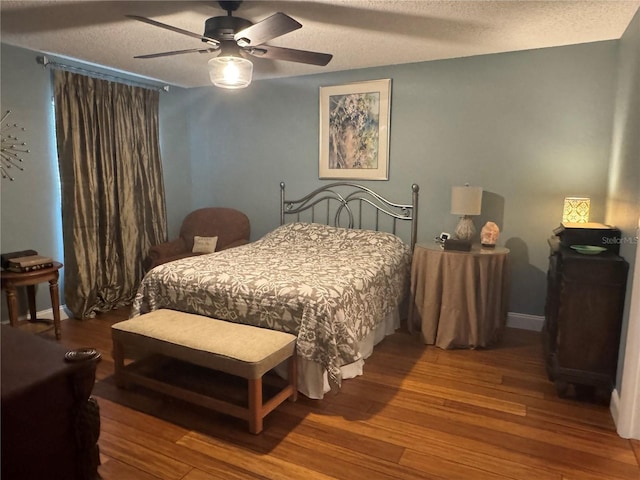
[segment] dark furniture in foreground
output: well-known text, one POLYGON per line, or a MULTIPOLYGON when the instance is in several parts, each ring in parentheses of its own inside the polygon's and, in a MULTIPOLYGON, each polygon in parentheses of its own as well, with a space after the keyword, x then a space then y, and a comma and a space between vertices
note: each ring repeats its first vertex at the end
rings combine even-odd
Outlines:
POLYGON ((628 264, 622 257, 611 251, 606 251, 596 255, 585 255, 550 241, 551 251, 548 275, 548 287, 543 340, 547 373, 550 380, 554 382, 559 395, 564 396, 568 394, 572 385, 578 396, 595 393, 600 401, 608 402, 615 381, 627 276, 628 264))
POLYGON ((1 464, 1 478, 9 480, 92 480, 98 478, 97 470, 99 459, 97 442, 100 429, 98 405, 90 396, 95 381, 96 359, 67 363, 64 358, 67 348, 53 342, 3 324, 1 330, 1 464))

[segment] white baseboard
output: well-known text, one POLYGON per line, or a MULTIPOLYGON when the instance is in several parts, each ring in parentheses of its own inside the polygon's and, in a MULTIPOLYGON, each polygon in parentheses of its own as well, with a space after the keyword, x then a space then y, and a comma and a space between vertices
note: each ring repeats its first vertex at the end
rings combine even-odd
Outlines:
POLYGON ((611 394, 610 402, 609 407, 610 412, 615 424, 618 425, 619 411, 620 397, 617 388, 614 388, 611 394))
POLYGON ((540 316, 513 312, 509 312, 507 316, 507 327, 514 328, 536 331, 538 332, 542 331, 543 326, 544 322, 544 316, 540 316))

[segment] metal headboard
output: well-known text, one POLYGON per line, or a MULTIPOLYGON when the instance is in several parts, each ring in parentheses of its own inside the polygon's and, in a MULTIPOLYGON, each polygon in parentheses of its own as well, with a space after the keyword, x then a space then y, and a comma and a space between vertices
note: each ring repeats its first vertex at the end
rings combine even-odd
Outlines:
POLYGON ((397 221, 410 221, 410 244, 412 252, 415 245, 417 234, 418 200, 419 185, 415 184, 411 185, 412 197, 411 204, 399 204, 391 202, 379 194, 368 188, 358 184, 347 182, 340 182, 328 184, 317 189, 302 198, 288 201, 285 197, 285 182, 280 183, 281 195, 280 224, 285 224, 285 215, 296 215, 296 222, 301 220, 300 213, 310 210, 310 222, 349 228, 363 229, 363 207, 370 206, 374 212, 373 224, 370 228, 377 231, 380 229, 380 215, 387 216, 392 219, 391 233, 396 234, 397 221), (316 220, 316 210, 321 210, 320 214, 324 217, 323 222, 316 220), (342 221, 345 216, 347 221, 345 225, 342 221), (347 190, 341 193, 342 188, 347 190), (353 209, 356 204, 357 210, 353 209))

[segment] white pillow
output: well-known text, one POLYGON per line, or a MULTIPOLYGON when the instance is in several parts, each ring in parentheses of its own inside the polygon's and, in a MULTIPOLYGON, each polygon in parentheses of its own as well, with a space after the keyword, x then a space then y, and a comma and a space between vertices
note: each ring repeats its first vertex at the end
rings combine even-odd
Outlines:
POLYGON ((194 253, 214 253, 216 248, 218 237, 208 237, 194 236, 194 245, 192 251, 194 253))

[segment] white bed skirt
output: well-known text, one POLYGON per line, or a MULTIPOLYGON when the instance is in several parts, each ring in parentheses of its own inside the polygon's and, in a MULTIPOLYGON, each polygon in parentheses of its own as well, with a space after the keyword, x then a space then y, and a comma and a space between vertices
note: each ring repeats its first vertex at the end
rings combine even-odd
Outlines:
MULTIPOLYGON (((393 334, 400 327, 400 317, 398 308, 388 315, 385 319, 379 326, 360 342, 359 347, 361 354, 361 359, 341 367, 342 376, 342 380, 356 377, 363 374, 363 368, 365 361, 372 353, 375 345, 381 342, 385 336, 393 334)), ((318 363, 298 357, 298 391, 309 398, 314 399, 322 399, 326 393, 331 391, 326 370, 318 363)), ((286 379, 287 377, 286 364, 281 364, 274 370, 281 376, 286 379)))

